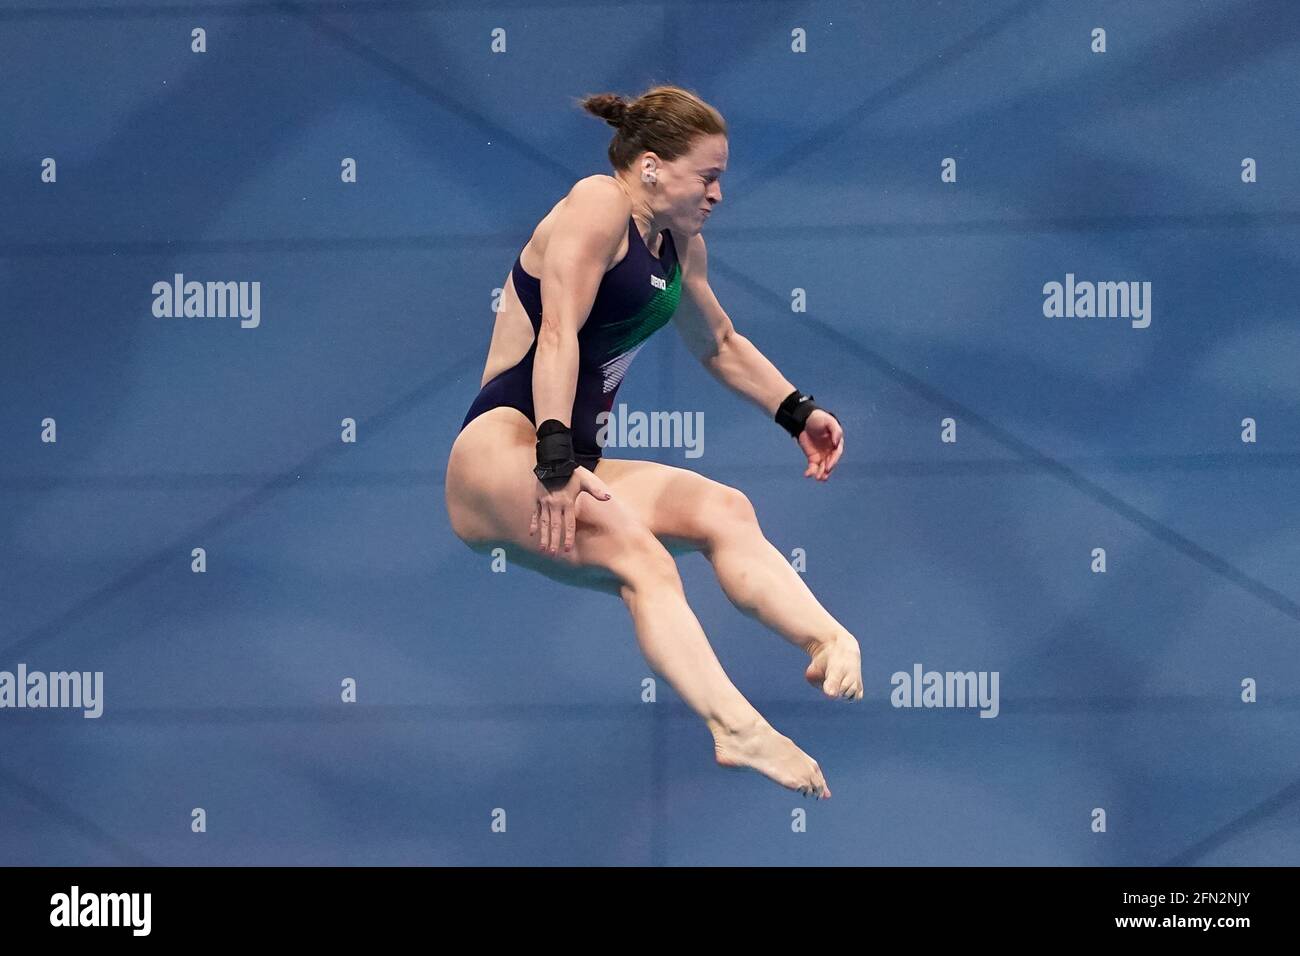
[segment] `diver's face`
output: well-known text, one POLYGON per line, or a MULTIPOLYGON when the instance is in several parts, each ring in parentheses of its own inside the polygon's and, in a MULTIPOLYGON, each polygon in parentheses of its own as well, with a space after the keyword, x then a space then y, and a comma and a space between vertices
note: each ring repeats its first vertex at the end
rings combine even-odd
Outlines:
POLYGON ((697 136, 690 152, 669 163, 661 163, 658 179, 661 197, 667 201, 667 212, 675 231, 692 235, 700 231, 715 206, 723 200, 720 179, 728 164, 728 142, 723 133, 697 136))

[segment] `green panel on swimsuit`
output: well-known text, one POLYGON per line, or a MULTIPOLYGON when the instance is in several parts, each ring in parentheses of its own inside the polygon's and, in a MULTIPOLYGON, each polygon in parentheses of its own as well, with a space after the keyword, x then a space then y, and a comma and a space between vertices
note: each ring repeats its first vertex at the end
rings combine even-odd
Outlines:
POLYGON ((646 339, 670 320, 679 302, 681 293, 680 266, 674 261, 671 274, 666 281, 666 288, 657 290, 651 300, 631 318, 610 324, 608 328, 612 342, 606 360, 625 354, 646 339))

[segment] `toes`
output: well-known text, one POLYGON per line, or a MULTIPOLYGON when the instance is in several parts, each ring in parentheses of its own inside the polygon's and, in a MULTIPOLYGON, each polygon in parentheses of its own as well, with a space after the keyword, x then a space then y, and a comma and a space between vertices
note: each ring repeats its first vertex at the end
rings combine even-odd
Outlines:
POLYGON ((846 673, 840 676, 828 678, 823 688, 830 697, 834 698, 840 698, 845 696, 855 684, 853 677, 846 673))
POLYGON ((812 761, 811 772, 805 782, 794 788, 802 795, 816 799, 829 799, 831 794, 819 766, 816 761, 812 761))
POLYGON ((830 794, 825 778, 818 764, 814 761, 813 765, 814 773, 814 783, 817 793, 829 798, 830 794))

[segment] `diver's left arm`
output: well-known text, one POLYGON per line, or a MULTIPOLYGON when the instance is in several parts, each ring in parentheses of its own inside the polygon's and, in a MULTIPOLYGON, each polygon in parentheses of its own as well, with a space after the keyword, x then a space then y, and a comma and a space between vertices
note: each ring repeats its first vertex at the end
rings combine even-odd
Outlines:
MULTIPOLYGON (((751 341, 737 331, 718 301, 707 280, 707 253, 702 236, 698 234, 690 238, 682 263, 682 295, 674 315, 674 323, 690 351, 712 375, 734 392, 762 408, 770 420, 774 419, 779 406, 796 388, 751 341)), ((798 441, 810 460, 805 475, 825 480, 843 452, 843 433, 838 421, 824 409, 815 409, 808 418, 798 441)))

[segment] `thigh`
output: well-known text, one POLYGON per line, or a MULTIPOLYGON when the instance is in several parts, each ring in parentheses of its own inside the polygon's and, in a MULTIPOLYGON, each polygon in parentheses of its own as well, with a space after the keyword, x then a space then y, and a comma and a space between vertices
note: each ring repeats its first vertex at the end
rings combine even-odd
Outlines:
POLYGON ((611 490, 614 496, 628 506, 641 522, 674 553, 705 549, 721 523, 740 511, 750 510, 747 498, 738 490, 690 470, 652 461, 602 458, 594 472, 611 490))
POLYGON ((483 413, 470 423, 456 440, 448 463, 445 486, 448 511, 454 531, 473 551, 487 555, 502 547, 507 559, 565 583, 617 593, 621 584, 636 573, 636 562, 655 559, 653 537, 630 502, 624 502, 616 485, 607 482, 616 497, 604 502, 583 493, 576 499, 574 547, 569 551, 540 552, 538 535, 530 535, 529 528, 536 505, 537 481, 531 470, 535 463, 535 434, 526 417, 515 409, 497 408, 483 413))

